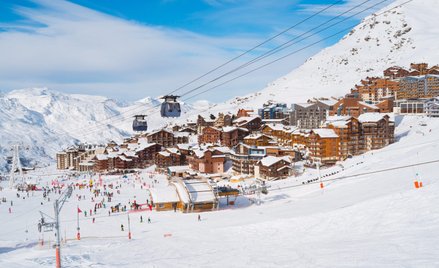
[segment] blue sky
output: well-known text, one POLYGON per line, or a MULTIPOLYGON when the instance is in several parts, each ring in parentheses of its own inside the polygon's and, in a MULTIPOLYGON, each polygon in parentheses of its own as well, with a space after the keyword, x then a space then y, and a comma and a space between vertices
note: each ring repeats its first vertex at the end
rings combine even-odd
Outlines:
MULTIPOLYGON (((114 0, 23 0, 9 1, 0 1, 0 90, 5 91, 28 87, 47 87, 64 92, 102 95, 125 100, 134 100, 149 96, 156 96, 167 93, 252 47, 260 42, 309 16, 334 1, 279 0, 275 1, 257 0, 114 0)), ((268 83, 292 70, 321 49, 336 42, 343 35, 340 35, 261 70, 193 99, 205 99, 216 102, 262 89, 268 83)), ((225 72, 298 35, 361 2, 357 0, 341 1, 326 12, 314 18, 203 79, 177 92, 182 93, 225 72)), ((311 37, 285 50, 284 54, 293 51, 355 23, 375 9, 356 16, 327 31, 311 37)), ((375 0, 346 15, 379 2, 375 0)), ((267 58, 266 62, 284 55, 280 53, 267 58)))

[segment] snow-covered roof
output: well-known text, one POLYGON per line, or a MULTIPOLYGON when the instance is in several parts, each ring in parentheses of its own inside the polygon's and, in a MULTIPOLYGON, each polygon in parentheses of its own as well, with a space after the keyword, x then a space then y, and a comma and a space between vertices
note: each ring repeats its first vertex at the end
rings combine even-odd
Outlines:
POLYGON ((260 162, 262 165, 267 167, 271 166, 276 163, 283 160, 289 163, 291 163, 291 162, 288 157, 282 157, 268 156, 260 160, 260 162))
POLYGON ((251 134, 245 137, 244 139, 258 139, 265 136, 266 137, 270 139, 271 139, 273 138, 269 136, 264 134, 258 133, 254 133, 252 134, 251 134))
POLYGON ((171 154, 170 153, 165 151, 160 151, 162 152, 157 153, 165 157, 169 157, 171 154))
POLYGON ((191 201, 196 203, 199 202, 214 202, 216 199, 215 195, 212 189, 206 181, 195 179, 190 179, 192 180, 187 180, 183 181, 184 184, 189 194, 191 201))
POLYGON ((107 160, 108 159, 108 155, 106 154, 97 154, 96 157, 97 160, 107 160))
POLYGON ((342 121, 346 121, 350 119, 352 117, 350 116, 341 116, 335 115, 337 116, 327 116, 326 118, 326 122, 342 121))
POLYGON ((176 154, 180 154, 180 153, 179 149, 175 148, 167 148, 166 150, 171 153, 176 154))
POLYGON ((325 125, 332 125, 338 128, 345 128, 350 121, 352 117, 350 116, 328 116, 325 122, 325 125))
POLYGON ((131 162, 132 160, 133 159, 129 159, 123 156, 124 155, 119 155, 118 157, 122 160, 127 162, 131 162))
POLYGON ((237 118, 232 122, 236 123, 240 123, 249 122, 258 118, 261 118, 258 116, 251 116, 247 117, 241 117, 237 118))
POLYGON ((151 143, 143 142, 143 141, 139 144, 138 144, 137 148, 134 150, 137 152, 141 151, 152 146, 156 145, 156 143, 151 143))
POLYGON ((322 128, 318 129, 313 129, 312 131, 316 134, 323 138, 335 138, 339 137, 335 132, 333 129, 327 129, 322 128))
POLYGON ((125 151, 124 154, 125 156, 130 157, 137 157, 135 152, 133 151, 125 151))
POLYGON ((378 109, 380 108, 372 104, 367 103, 362 101, 359 101, 358 103, 364 106, 366 106, 372 109, 378 109))
POLYGON ((204 150, 198 149, 193 151, 196 157, 200 158, 204 157, 204 150))
POLYGON ((297 103, 294 105, 300 106, 304 108, 310 107, 311 106, 315 104, 316 103, 297 103))
POLYGON ((384 118, 386 115, 385 113, 363 113, 365 114, 361 114, 358 118, 359 121, 363 123, 364 122, 377 122, 384 118))
POLYGON ((339 101, 335 99, 329 99, 327 100, 317 100, 320 102, 329 106, 333 106, 339 101))
POLYGON ((174 137, 189 137, 190 133, 186 132, 174 132, 174 137))
POLYGON ((222 130, 224 132, 230 132, 234 131, 238 129, 237 127, 229 126, 225 126, 227 127, 223 127, 222 130))
POLYGON ((178 173, 188 171, 190 169, 189 166, 185 165, 186 166, 169 166, 168 168, 169 172, 174 172, 178 173))
POLYGON ((228 147, 223 146, 221 147, 215 147, 211 149, 216 150, 217 150, 223 153, 228 153, 232 150, 228 147))
POLYGON ((165 129, 160 129, 158 130, 152 131, 152 132, 147 134, 147 136, 149 136, 153 135, 162 131, 167 132, 171 134, 173 134, 173 132, 165 129))
POLYGON ((188 150, 192 147, 188 144, 177 144, 177 148, 181 150, 188 150))
POLYGON ((173 185, 171 185, 166 187, 160 188, 150 188, 149 190, 151 194, 152 199, 154 203, 176 203, 180 201, 180 199, 177 193, 176 187, 173 185))
POLYGON ((284 130, 284 125, 282 124, 266 124, 265 126, 270 128, 274 130, 280 131, 284 130))

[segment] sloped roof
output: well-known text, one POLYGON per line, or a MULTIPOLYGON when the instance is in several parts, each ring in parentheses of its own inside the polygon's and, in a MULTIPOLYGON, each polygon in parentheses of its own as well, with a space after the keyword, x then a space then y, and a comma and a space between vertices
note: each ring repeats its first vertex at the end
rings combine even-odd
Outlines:
POLYGON ((375 105, 371 104, 361 101, 358 102, 358 103, 364 106, 366 106, 372 109, 378 109, 380 108, 375 105))
POLYGON ((260 116, 250 116, 246 117, 241 117, 237 118, 232 122, 237 123, 242 123, 249 122, 258 118, 260 118, 260 116))
POLYGON ((96 154, 96 159, 99 160, 107 160, 109 158, 107 154, 96 154))
POLYGON ((152 199, 154 203, 176 203, 180 201, 180 199, 177 193, 177 188, 173 185, 171 185, 166 187, 160 188, 150 188, 149 191, 151 194, 152 199))
POLYGON ((316 134, 323 138, 335 138, 339 137, 335 132, 333 129, 326 129, 323 128, 319 129, 313 129, 312 131, 316 134))
POLYGON ((267 124, 263 127, 265 127, 265 126, 270 128, 274 130, 278 130, 279 131, 284 130, 284 125, 282 124, 267 124))
POLYGON ((271 166, 276 163, 283 160, 289 163, 291 163, 291 161, 287 158, 289 157, 280 157, 268 156, 260 160, 260 163, 264 166, 268 167, 271 166))
POLYGON ((358 119, 361 122, 377 122, 384 118, 387 115, 383 113, 364 113, 359 116, 358 119))

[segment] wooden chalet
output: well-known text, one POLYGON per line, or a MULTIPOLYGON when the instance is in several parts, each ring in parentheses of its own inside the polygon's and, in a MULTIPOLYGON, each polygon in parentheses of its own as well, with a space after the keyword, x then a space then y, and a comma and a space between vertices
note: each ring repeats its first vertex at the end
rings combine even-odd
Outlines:
POLYGON ((339 149, 340 139, 333 129, 313 129, 310 133, 307 147, 308 147, 310 159, 314 162, 318 161, 323 164, 335 164, 340 158, 340 154, 339 149))
POLYGON ((215 173, 224 173, 224 165, 226 161, 226 157, 222 151, 215 149, 208 149, 204 150, 198 149, 199 150, 194 150, 192 155, 188 156, 188 160, 190 168, 197 171, 210 174, 215 173))
POLYGON ((283 157, 267 156, 259 161, 255 173, 256 176, 266 180, 276 180, 285 178, 293 175, 293 171, 289 157, 283 157))

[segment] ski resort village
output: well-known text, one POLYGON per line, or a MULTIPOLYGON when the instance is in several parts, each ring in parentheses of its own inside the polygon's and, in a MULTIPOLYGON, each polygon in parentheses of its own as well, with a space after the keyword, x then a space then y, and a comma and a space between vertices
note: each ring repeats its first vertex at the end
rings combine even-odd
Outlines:
POLYGON ((0 13, 8 9, 9 15, 0 22, 0 54, 9 69, 0 61, 0 83, 7 91, 0 94, 0 267, 400 267, 439 267, 439 105, 438 0, 380 1, 345 1, 291 4, 239 1, 196 1, 182 8, 179 0, 124 4, 83 1, 32 1, 24 3, 0 4, 0 13), (158 17, 147 12, 148 20, 139 18, 137 11, 145 9, 157 11, 158 17), (22 63, 15 46, 21 47, 30 57, 22 63), (258 82, 280 76, 257 92, 258 82), (272 22, 270 33, 254 39, 267 24, 272 22), (263 69, 274 64, 288 69, 263 69), (292 12, 298 18, 292 19, 281 10, 292 12), (138 62, 145 60, 155 62, 146 67, 138 62), (40 53, 49 56, 46 61, 40 61, 40 53), (208 14, 209 20, 200 18, 201 14, 208 14), (13 72, 17 67, 23 74, 13 72))

